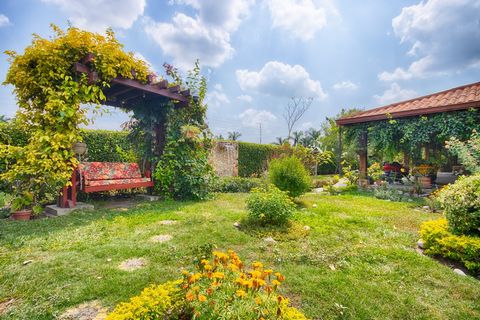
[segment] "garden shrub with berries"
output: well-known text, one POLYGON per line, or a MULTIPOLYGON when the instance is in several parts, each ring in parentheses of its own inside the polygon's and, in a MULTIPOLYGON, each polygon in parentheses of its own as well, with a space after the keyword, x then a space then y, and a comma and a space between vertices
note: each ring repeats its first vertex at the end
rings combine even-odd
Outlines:
POLYGON ((227 252, 213 251, 213 259, 209 260, 205 259, 201 260, 194 272, 184 270, 182 280, 146 288, 139 296, 131 298, 130 302, 119 304, 107 318, 109 320, 163 319, 259 319, 298 320, 307 319, 299 310, 289 305, 289 300, 280 294, 278 289, 286 279, 281 273, 265 268, 261 262, 253 262, 248 269, 235 252, 230 250, 227 252))

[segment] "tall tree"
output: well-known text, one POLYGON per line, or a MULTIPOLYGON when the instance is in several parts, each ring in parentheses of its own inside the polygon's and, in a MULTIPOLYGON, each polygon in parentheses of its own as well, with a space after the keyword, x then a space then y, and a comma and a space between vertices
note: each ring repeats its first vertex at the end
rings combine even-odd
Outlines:
POLYGON ((242 134, 239 132, 234 131, 232 132, 228 132, 228 140, 235 141, 236 141, 240 138, 242 134))
POLYGON ((285 107, 283 117, 287 124, 288 134, 287 139, 292 139, 291 135, 294 127, 296 123, 300 120, 305 113, 310 107, 313 101, 313 97, 292 97, 285 107))

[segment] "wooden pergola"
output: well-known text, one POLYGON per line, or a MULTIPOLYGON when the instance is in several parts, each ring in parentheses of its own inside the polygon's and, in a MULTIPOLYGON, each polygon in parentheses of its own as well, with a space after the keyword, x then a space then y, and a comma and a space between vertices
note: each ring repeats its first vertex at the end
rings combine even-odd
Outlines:
MULTIPOLYGON (((197 101, 198 97, 192 96, 189 90, 181 90, 180 85, 169 85, 167 80, 156 81, 156 75, 152 74, 147 76, 147 83, 143 83, 137 80, 118 77, 111 80, 108 87, 102 91, 107 99, 101 103, 104 105, 118 107, 127 110, 134 110, 140 106, 146 105, 152 108, 152 112, 157 112, 157 110, 171 101, 176 108, 188 107, 190 98, 197 101)), ((98 73, 92 69, 92 63, 95 58, 93 54, 88 54, 79 62, 73 63, 73 68, 75 72, 87 75, 89 84, 100 80, 98 73)), ((76 182, 77 171, 75 170, 72 175, 72 187, 63 187, 62 194, 59 199, 59 206, 65 208, 75 207, 76 203, 76 182)), ((157 123, 153 129, 155 138, 153 148, 154 152, 157 156, 161 156, 165 144, 166 134, 165 118, 163 122, 157 123)), ((135 79, 135 71, 132 69, 132 75, 135 79)))
MULTIPOLYGON (((465 110, 472 108, 480 108, 480 82, 470 84, 404 101, 368 110, 338 119, 336 122, 340 129, 339 139, 340 153, 342 148, 341 133, 342 127, 346 127, 358 124, 366 124, 378 121, 385 121, 391 119, 414 117, 418 117, 440 113, 465 110)), ((359 156, 359 166, 360 178, 364 179, 367 177, 368 159, 367 149, 368 139, 368 135, 367 130, 363 130, 359 138, 359 146, 358 150, 359 156)), ((404 162, 409 163, 409 154, 404 152, 404 162)), ((427 151, 426 157, 428 157, 428 148, 427 151)))

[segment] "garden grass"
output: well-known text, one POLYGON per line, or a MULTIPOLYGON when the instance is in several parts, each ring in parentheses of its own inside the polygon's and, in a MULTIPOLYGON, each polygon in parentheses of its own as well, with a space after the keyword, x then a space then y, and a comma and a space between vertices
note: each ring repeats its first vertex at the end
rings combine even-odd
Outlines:
POLYGON ((303 197, 289 234, 268 230, 263 234, 261 229, 243 231, 234 227, 233 223, 246 217, 245 194, 220 194, 214 200, 202 202, 167 202, 141 203, 127 210, 107 209, 75 212, 68 216, 24 222, 0 220, 0 302, 15 299, 0 316, 0 319, 53 319, 67 309, 95 299, 108 308, 137 294, 147 285, 178 278, 182 267, 190 268, 195 257, 213 245, 221 249, 234 249, 246 261, 260 260, 286 275, 287 280, 282 290, 308 317, 315 319, 480 319, 480 283, 478 279, 457 275, 448 267, 415 251, 419 227, 422 221, 436 219, 440 215, 415 209, 415 204, 384 201, 362 194, 349 194, 334 196, 319 194, 309 194, 303 197), (132 258, 144 258, 146 265, 130 273, 117 268, 122 262, 132 258), (162 234, 173 235, 171 240, 160 244, 149 240, 153 237, 162 234), (264 242, 264 236, 271 236, 277 240, 275 244, 264 242), (178 220, 174 225, 162 225, 162 220, 178 220), (308 225, 311 229, 306 233, 303 225, 308 225))

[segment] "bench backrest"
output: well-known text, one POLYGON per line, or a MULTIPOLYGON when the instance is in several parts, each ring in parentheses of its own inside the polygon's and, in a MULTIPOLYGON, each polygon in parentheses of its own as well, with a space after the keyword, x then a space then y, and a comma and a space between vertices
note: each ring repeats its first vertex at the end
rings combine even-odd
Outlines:
POLYGON ((79 164, 78 168, 85 180, 103 180, 126 179, 140 178, 142 177, 140 169, 137 163, 109 162, 83 162, 79 164))

